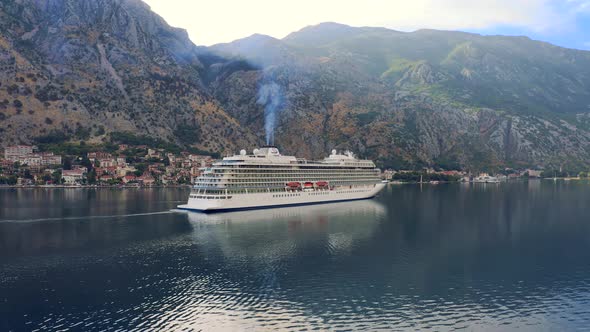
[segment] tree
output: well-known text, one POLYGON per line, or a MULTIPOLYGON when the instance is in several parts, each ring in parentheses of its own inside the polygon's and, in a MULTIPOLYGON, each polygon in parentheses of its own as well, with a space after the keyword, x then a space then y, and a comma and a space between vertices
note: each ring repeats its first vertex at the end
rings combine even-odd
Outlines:
POLYGON ((139 173, 140 171, 140 174, 143 174, 147 168, 147 165, 144 163, 139 163, 135 165, 136 168, 139 173))
POLYGON ((16 175, 11 175, 9 178, 9 184, 12 185, 16 185, 18 181, 18 179, 16 175))
POLYGON ((95 170, 93 169, 92 169, 88 172, 87 177, 87 179, 89 184, 95 184, 97 180, 97 175, 95 170))
POLYGON ((14 185, 16 184, 18 180, 16 176, 14 175, 12 175, 7 178, 5 178, 6 183, 4 183, 10 185, 14 185))
POLYGON ((66 170, 71 170, 72 168, 72 159, 69 157, 65 157, 63 160, 63 169, 66 170))
POLYGON ((101 136, 105 134, 105 129, 103 125, 100 125, 98 128, 98 129, 95 134, 95 136, 101 136))
POLYGON ((52 176, 49 174, 44 174, 42 178, 44 182, 45 183, 46 183, 52 180, 52 176))
POLYGON ((80 164, 88 169, 89 171, 93 169, 93 165, 89 158, 87 156, 83 156, 81 162, 80 160, 80 164))
POLYGON ((62 172, 61 170, 57 170, 53 172, 52 177, 52 182, 55 184, 61 184, 62 182, 62 172))
POLYGON ((182 124, 177 127, 175 131, 175 134, 181 142, 187 145, 193 144, 199 141, 200 135, 199 136, 200 129, 195 125, 191 126, 191 125, 182 124))
POLYGON ((122 182, 121 179, 114 178, 116 179, 110 179, 106 182, 110 185, 116 185, 121 183, 122 182))
POLYGON ((86 128, 79 125, 76 129, 74 135, 78 138, 83 139, 81 140, 86 140, 90 138, 91 130, 90 128, 86 128))
POLYGON ((178 184, 190 184, 190 178, 183 176, 178 179, 178 184))

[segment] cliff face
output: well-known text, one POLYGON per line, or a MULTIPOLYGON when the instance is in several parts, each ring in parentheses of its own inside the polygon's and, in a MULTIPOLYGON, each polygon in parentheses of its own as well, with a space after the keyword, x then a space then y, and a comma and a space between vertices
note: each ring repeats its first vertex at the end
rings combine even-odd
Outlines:
POLYGON ((0 90, 0 100, 5 100, 0 123, 3 145, 20 142, 29 142, 33 138, 58 132, 70 137, 101 141, 110 131, 127 131, 154 136, 179 143, 194 144, 201 149, 218 151, 256 143, 256 137, 241 128, 238 122, 226 113, 216 100, 210 97, 202 79, 208 71, 199 58, 208 54, 191 43, 185 31, 170 27, 140 0, 97 0, 85 1, 63 0, 0 1, 0 52, 7 62, 14 60, 15 71, 3 75, 0 90))
POLYGON ((277 116, 275 143, 287 153, 316 158, 335 148, 349 148, 386 166, 403 167, 433 165, 479 169, 489 166, 562 166, 581 168, 590 166, 590 52, 564 49, 522 37, 482 36, 464 33, 426 30, 409 33, 373 28, 355 28, 331 23, 305 28, 281 40, 259 35, 208 48, 194 46, 183 30, 172 28, 140 0, 0 0, 0 144, 28 143, 39 137, 59 133, 72 140, 103 141, 113 131, 129 131, 225 154, 264 143, 264 107, 257 102, 260 86, 270 83, 278 84, 283 95, 277 116))
MULTIPOLYGON (((465 33, 425 30, 407 33, 378 28, 356 28, 330 23, 306 28, 290 35, 281 41, 274 40, 264 48, 248 47, 250 39, 261 40, 259 36, 211 47, 212 51, 225 56, 245 58, 262 65, 257 77, 271 78, 284 87, 287 103, 284 108, 277 131, 277 142, 291 151, 305 155, 318 156, 330 148, 350 148, 390 166, 434 165, 479 169, 491 166, 563 166, 575 168, 588 167, 590 162, 590 133, 588 125, 590 105, 590 52, 565 49, 522 37, 483 36, 465 33), (284 61, 295 56, 298 61, 284 61)), ((257 109, 255 104, 245 105, 243 98, 235 97, 248 80, 254 85, 252 72, 237 72, 213 88, 216 96, 228 110, 257 109), (225 97, 230 90, 233 97, 225 97)), ((255 129, 261 124, 243 119, 241 124, 255 129)))

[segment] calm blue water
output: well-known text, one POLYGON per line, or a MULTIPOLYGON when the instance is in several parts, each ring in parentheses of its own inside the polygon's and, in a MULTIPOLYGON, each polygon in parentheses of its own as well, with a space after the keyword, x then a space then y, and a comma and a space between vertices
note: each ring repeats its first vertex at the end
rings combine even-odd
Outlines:
POLYGON ((566 331, 590 329, 590 183, 537 182, 494 185, 391 186, 376 200, 303 207, 209 215, 178 213, 168 211, 186 199, 187 189, 122 190, 58 189, 0 189, 0 331, 47 330, 282 330, 482 330, 566 331))

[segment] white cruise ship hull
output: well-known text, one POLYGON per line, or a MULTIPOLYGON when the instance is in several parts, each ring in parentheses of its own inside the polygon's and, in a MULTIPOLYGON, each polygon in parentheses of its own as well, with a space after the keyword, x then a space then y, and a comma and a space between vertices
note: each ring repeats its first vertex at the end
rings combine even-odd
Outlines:
POLYGON ((189 198, 188 203, 183 205, 179 205, 178 209, 209 213, 242 210, 284 207, 291 206, 328 203, 357 200, 368 199, 375 197, 386 185, 385 183, 377 183, 362 186, 346 187, 341 187, 330 190, 296 191, 272 192, 237 194, 228 195, 221 199, 217 199, 189 198))

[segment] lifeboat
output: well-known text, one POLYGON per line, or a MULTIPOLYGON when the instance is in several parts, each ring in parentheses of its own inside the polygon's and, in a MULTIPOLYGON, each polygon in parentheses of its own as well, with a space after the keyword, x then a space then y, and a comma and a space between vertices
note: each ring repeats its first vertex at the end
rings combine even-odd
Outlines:
POLYGON ((311 182, 305 182, 304 185, 305 188, 313 188, 313 183, 311 182))
POLYGON ((328 182, 324 181, 318 181, 317 183, 316 181, 316 186, 320 187, 321 188, 327 187, 328 186, 328 182))
POLYGON ((297 188, 301 187, 301 184, 298 182, 290 182, 285 185, 288 187, 293 188, 297 188))

